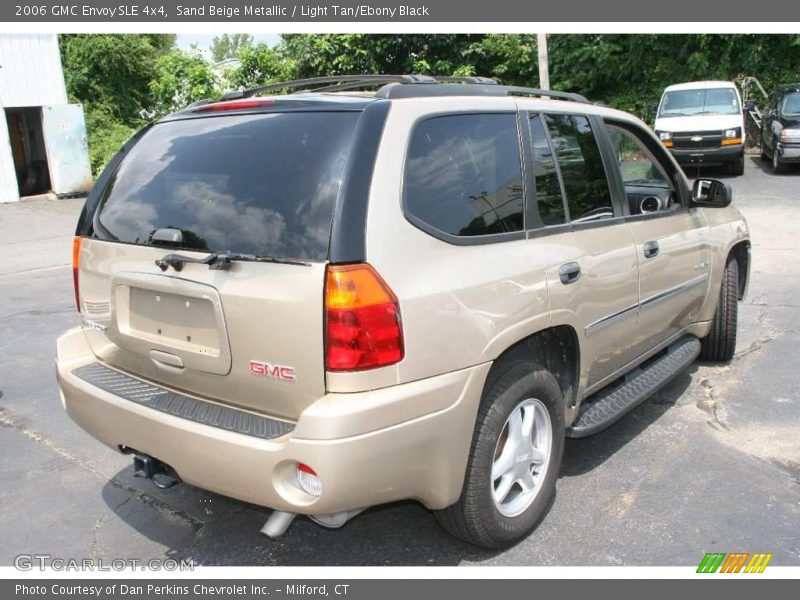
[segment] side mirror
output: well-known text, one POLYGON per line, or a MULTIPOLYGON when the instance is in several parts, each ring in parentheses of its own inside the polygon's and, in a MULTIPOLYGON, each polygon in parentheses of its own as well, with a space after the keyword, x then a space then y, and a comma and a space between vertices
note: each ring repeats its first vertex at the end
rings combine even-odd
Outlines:
POLYGON ((647 106, 647 112, 649 116, 654 117, 656 116, 658 107, 656 104, 652 104, 647 106))
POLYGON ((713 179, 698 179, 693 183, 692 194, 692 199, 691 203, 693 206, 713 208, 723 208, 729 206, 732 200, 732 191, 730 185, 722 181, 713 179))
POLYGON ((747 112, 752 111, 756 109, 756 105, 755 101, 751 100, 747 100, 749 101, 746 101, 744 107, 747 112))

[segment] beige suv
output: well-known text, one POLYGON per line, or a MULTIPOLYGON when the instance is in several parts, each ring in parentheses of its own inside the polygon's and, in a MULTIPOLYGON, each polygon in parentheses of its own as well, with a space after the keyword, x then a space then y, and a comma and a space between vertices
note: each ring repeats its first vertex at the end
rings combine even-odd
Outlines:
POLYGON ((697 358, 727 361, 735 350, 737 300, 744 296, 750 262, 747 226, 722 181, 698 180, 691 189, 676 162, 642 123, 628 114, 590 103, 578 95, 499 85, 488 79, 415 76, 357 76, 286 82, 193 105, 146 128, 125 145, 98 179, 80 218, 74 245, 75 293, 82 324, 58 339, 57 375, 67 413, 86 431, 112 448, 133 455, 136 472, 165 488, 179 481, 273 509, 262 531, 271 536, 282 535, 298 513, 334 528, 368 506, 411 498, 431 509, 448 532, 482 547, 504 547, 526 536, 542 518, 554 493, 566 436, 588 436, 615 422, 697 358), (265 97, 291 88, 303 91, 265 97))

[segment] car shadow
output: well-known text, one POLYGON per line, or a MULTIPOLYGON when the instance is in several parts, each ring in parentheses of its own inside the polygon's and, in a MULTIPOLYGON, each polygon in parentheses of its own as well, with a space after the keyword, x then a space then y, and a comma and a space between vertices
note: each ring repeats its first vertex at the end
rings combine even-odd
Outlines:
MULTIPOLYGON (((145 547, 163 548, 164 556, 178 560, 191 559, 195 564, 222 566, 278 565, 283 566, 400 566, 453 566, 466 562, 485 562, 505 551, 482 550, 450 536, 437 523, 432 512, 412 500, 371 508, 336 530, 327 529, 304 517, 296 518, 286 535, 273 541, 259 532, 271 510, 237 501, 184 484, 166 491, 156 488, 150 481, 132 477, 132 468, 125 468, 103 487, 102 494, 106 504, 119 521, 116 535, 129 537, 131 530, 150 541, 145 547)), ((567 439, 560 477, 576 477, 595 469, 650 426, 680 400, 690 384, 697 366, 693 366, 609 429, 586 439, 567 439)), ((97 547, 128 547, 117 542, 104 544, 101 540, 97 547)), ((142 547, 140 541, 130 547, 142 547)))
POLYGON ((610 427, 592 436, 584 438, 567 438, 561 472, 561 477, 578 476, 593 470, 605 462, 654 423, 681 399, 692 382, 692 375, 697 371, 697 362, 684 371, 658 392, 610 427))

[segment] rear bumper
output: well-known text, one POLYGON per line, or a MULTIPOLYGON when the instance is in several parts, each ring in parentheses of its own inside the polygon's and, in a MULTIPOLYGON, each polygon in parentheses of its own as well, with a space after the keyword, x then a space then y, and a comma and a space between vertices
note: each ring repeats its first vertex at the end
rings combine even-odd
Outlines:
POLYGON ((700 164, 707 165, 722 164, 738 160, 743 156, 744 150, 744 145, 737 145, 733 146, 722 146, 718 148, 694 148, 690 149, 680 148, 669 148, 671 152, 679 164, 684 165, 695 165, 700 164))
POLYGON ((183 481, 217 493, 267 507, 302 514, 328 514, 404 499, 415 499, 432 509, 443 508, 455 502, 460 495, 477 408, 489 364, 380 390, 350 394, 328 394, 304 410, 291 433, 267 440, 213 427, 161 412, 115 395, 85 381, 72 372, 95 361, 81 329, 73 329, 58 339, 57 377, 64 405, 71 418, 91 435, 115 450, 130 449, 156 457, 176 470, 183 481), (307 495, 294 484, 295 463, 303 462, 314 467, 322 482, 322 495, 316 498, 307 495), (375 420, 376 408, 387 419, 382 423, 375 420), (409 415, 408 406, 417 408, 409 415))

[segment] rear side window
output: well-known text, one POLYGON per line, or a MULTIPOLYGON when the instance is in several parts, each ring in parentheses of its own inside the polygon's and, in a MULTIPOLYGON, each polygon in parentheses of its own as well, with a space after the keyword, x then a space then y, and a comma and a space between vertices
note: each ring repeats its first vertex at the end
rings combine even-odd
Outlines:
POLYGON ((323 259, 327 256, 332 214, 352 136, 359 112, 319 112, 315 113, 281 113, 211 117, 168 122, 155 125, 131 150, 122 162, 106 188, 95 228, 98 237, 149 246, 154 232, 161 228, 180 229, 183 235, 182 248, 203 251, 226 251, 284 258, 323 259))
POLYGON ((442 232, 456 236, 477 236, 522 231, 524 210, 520 147, 515 114, 463 114, 430 118, 418 124, 412 135, 405 172, 405 203, 407 212, 420 221, 442 232))
POLYGON ((583 222, 614 216, 613 204, 601 154, 589 121, 586 116, 550 114, 544 116, 553 146, 556 152, 566 194, 570 221, 575 222, 583 222))

